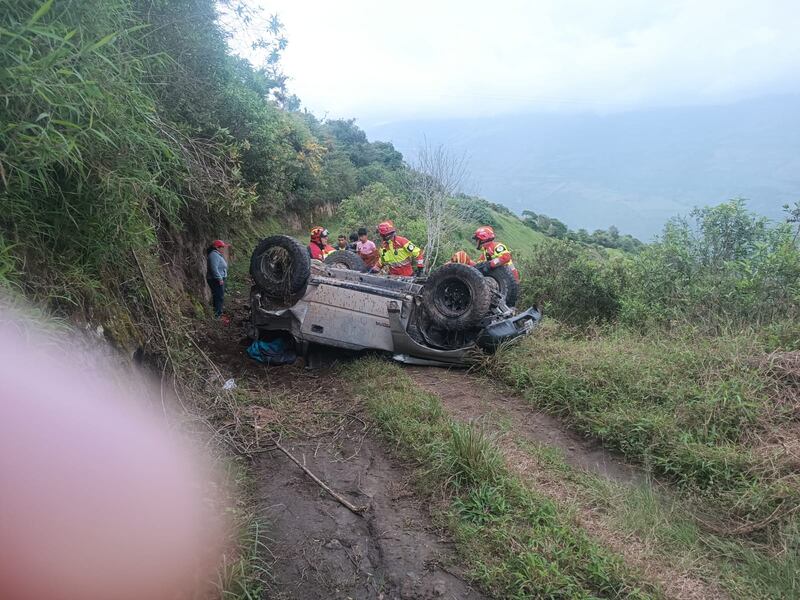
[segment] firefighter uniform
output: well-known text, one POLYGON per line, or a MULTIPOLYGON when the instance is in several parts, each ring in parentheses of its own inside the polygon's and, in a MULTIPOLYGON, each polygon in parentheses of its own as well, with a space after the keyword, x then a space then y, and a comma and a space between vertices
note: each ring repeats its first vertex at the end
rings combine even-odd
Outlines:
POLYGON ((511 270, 516 280, 519 281, 519 274, 512 260, 512 255, 509 249, 503 244, 494 240, 481 244, 480 253, 476 263, 488 262, 491 269, 503 266, 508 266, 511 270))
POLYGON ((327 243, 329 233, 327 229, 319 226, 316 226, 310 230, 310 242, 308 246, 309 255, 313 259, 322 261, 330 254, 336 250, 327 243))
POLYGON ((380 248, 380 261, 379 265, 382 267, 388 267, 390 275, 414 276, 414 268, 421 269, 424 267, 424 259, 422 250, 407 239, 396 234, 392 239, 384 241, 380 248))
POLYGON ((323 244, 315 242, 311 242, 308 246, 308 250, 310 255, 312 259, 316 259, 322 261, 330 254, 336 250, 335 248, 328 244, 323 244))

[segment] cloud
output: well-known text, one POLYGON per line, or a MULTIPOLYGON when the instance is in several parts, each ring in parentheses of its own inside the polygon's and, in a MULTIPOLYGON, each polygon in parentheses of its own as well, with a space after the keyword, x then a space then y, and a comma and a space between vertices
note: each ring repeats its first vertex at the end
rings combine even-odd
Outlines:
POLYGON ((400 3, 348 0, 336 2, 291 0, 259 0, 267 11, 278 13, 285 24, 289 45, 284 56, 284 68, 291 78, 290 87, 313 112, 334 117, 355 116, 366 119, 487 115, 545 110, 568 111, 584 110, 613 111, 654 106, 720 103, 768 93, 800 91, 800 9, 795 0, 724 0, 644 2, 637 0, 578 1, 538 0, 499 0, 494 2, 410 0, 400 3))

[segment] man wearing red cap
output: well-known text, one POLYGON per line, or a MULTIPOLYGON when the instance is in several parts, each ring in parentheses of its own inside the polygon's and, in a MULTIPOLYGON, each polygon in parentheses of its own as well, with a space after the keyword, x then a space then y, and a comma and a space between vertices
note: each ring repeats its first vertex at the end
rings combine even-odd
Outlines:
POLYGON ((215 240, 207 250, 207 282, 211 290, 212 294, 215 317, 220 317, 223 311, 225 283, 227 277, 228 265, 226 260, 222 253, 222 249, 230 245, 221 240, 215 240))

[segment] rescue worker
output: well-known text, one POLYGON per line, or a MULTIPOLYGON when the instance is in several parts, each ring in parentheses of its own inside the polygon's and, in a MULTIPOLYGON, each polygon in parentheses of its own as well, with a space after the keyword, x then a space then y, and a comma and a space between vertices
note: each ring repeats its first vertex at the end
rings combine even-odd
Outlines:
POLYGON ((519 274, 515 266, 513 265, 511 251, 504 245, 495 240, 495 232, 491 226, 482 226, 477 229, 472 239, 476 240, 477 247, 481 252, 476 262, 476 268, 486 275, 490 270, 503 266, 508 266, 512 271, 514 278, 519 282, 519 274))
POLYGON ((379 249, 379 263, 371 268, 372 272, 378 272, 383 267, 388 267, 389 275, 413 276, 415 268, 418 276, 424 272, 424 257, 421 249, 407 239, 396 234, 396 229, 392 221, 384 221, 378 225, 377 232, 383 241, 379 249))
POLYGON ((328 244, 328 230, 318 226, 311 229, 310 242, 308 246, 309 253, 312 259, 323 260, 336 249, 328 244))
POLYGON ((453 254, 449 262, 454 263, 464 264, 470 266, 475 266, 475 263, 469 256, 465 251, 461 250, 453 254))

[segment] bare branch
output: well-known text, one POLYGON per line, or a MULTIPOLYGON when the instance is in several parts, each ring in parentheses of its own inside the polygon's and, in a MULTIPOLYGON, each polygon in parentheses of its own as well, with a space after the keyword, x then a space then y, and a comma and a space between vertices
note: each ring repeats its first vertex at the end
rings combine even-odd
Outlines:
POLYGON ((458 220, 458 216, 447 209, 449 201, 459 190, 467 175, 465 155, 454 156, 443 145, 433 146, 425 139, 410 170, 406 174, 406 185, 411 201, 424 217, 427 229, 427 241, 424 249, 427 263, 429 267, 437 262, 444 235, 458 220))

